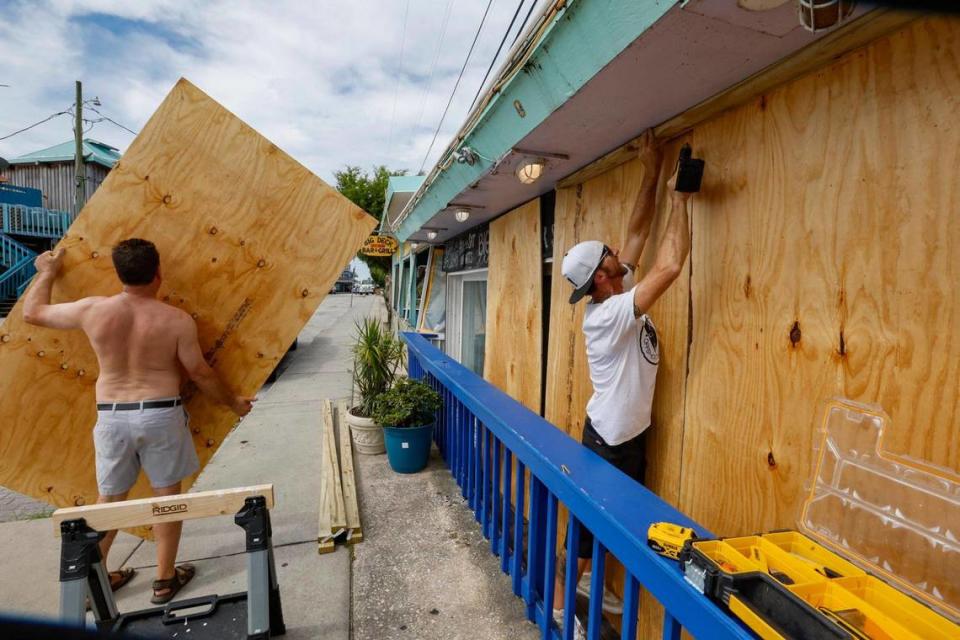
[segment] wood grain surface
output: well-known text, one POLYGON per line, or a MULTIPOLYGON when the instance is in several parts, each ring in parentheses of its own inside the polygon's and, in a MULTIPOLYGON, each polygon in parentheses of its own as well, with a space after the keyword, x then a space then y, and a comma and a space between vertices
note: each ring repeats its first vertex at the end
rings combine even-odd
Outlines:
MULTIPOLYGON (((368 234, 376 221, 185 79, 178 82, 58 245, 66 251, 64 271, 53 288, 53 303, 95 295, 113 295, 121 290, 110 260, 111 247, 127 237, 143 237, 157 244, 161 257, 162 299, 191 313, 198 323, 201 346, 216 369, 234 391, 254 395, 368 234)), ((99 371, 95 357, 83 333, 55 331, 25 325, 19 303, 0 330, 0 484, 60 506, 92 504, 97 496, 91 430, 95 423, 94 386, 99 371)), ((234 414, 200 394, 187 392, 193 437, 202 465, 208 461, 236 421, 234 414)), ((142 476, 131 497, 150 495, 142 476)))
POLYGON ((259 496, 264 497, 268 510, 274 506, 274 492, 272 484, 254 486, 130 500, 118 502, 57 509, 51 517, 55 535, 61 536, 60 524, 65 521, 81 518, 94 530, 102 531, 225 515, 234 515, 244 506, 246 498, 259 496))
MULTIPOLYGON (((341 471, 338 456, 338 446, 335 432, 332 401, 324 399, 322 411, 322 453, 319 503, 318 534, 319 552, 323 553, 334 550, 333 539, 348 526, 348 514, 345 502, 341 471)), ((349 428, 340 434, 350 439, 349 428)))
POLYGON ((829 68, 800 79, 696 129, 692 140, 709 164, 694 223, 695 266, 692 299, 694 321, 684 446, 684 469, 681 506, 713 531, 734 535, 795 525, 811 462, 813 434, 821 402, 836 394, 881 405, 893 418, 888 449, 956 471, 960 468, 960 417, 956 398, 960 380, 960 289, 956 288, 960 224, 954 214, 960 200, 960 130, 953 115, 960 104, 960 21, 927 18, 843 58, 829 68), (721 495, 703 490, 706 477, 724 489, 721 495))
POLYGON ((540 202, 537 198, 511 211, 490 224, 489 275, 487 286, 487 306, 484 378, 536 413, 540 413, 543 315, 540 202))
MULTIPOLYGON (((812 72, 698 124, 685 135, 707 164, 702 193, 691 199, 692 252, 685 272, 651 312, 660 333, 661 359, 648 452, 648 485, 718 535, 730 536, 796 526, 810 470, 814 433, 823 401, 837 395, 881 405, 893 419, 886 446, 892 453, 932 463, 956 474, 960 469, 960 287, 960 259, 955 248, 960 247, 960 129, 954 116, 960 106, 960 19, 926 18, 911 23, 812 72)), ((558 274, 564 251, 584 238, 619 242, 639 176, 635 159, 579 184, 557 190, 554 273, 548 358, 546 418, 579 439, 585 404, 591 393, 580 324, 583 308, 566 304, 569 287, 558 274)), ((659 621, 648 597, 642 608, 647 638, 659 621)), ((665 149, 665 163, 672 161, 681 140, 674 138, 665 149)))

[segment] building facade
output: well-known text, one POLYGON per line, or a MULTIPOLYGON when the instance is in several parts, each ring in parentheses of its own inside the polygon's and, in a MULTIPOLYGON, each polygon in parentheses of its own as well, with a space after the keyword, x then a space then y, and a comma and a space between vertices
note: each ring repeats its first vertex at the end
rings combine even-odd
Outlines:
MULTIPOLYGON (((7 174, 11 185, 40 189, 43 194, 43 208, 77 214, 75 203, 76 193, 75 143, 70 141, 12 159, 7 174)), ((92 139, 83 139, 85 187, 85 202, 91 197, 120 158, 118 149, 92 139)))
MULTIPOLYGON (((665 183, 685 142, 707 163, 702 191, 691 199, 692 252, 679 279, 650 310, 660 335, 660 365, 648 451, 648 488, 714 531, 735 535, 796 526, 813 459, 822 403, 837 395, 878 406, 892 417, 884 446, 891 452, 956 475, 960 470, 960 412, 956 412, 960 342, 951 339, 960 321, 960 292, 954 284, 960 223, 952 213, 958 205, 960 129, 952 125, 960 88, 960 18, 861 7, 834 27, 813 33, 799 23, 794 3, 751 12, 732 2, 600 3, 587 0, 553 4, 518 44, 493 86, 389 228, 404 243, 394 262, 392 301, 398 316, 412 328, 434 334, 448 353, 576 439, 581 435, 590 385, 581 325, 584 304, 568 305, 570 286, 558 273, 564 252, 580 240, 595 239, 620 247, 642 174, 635 139, 650 127, 664 146, 656 218, 640 268, 649 268, 662 232, 667 200, 665 183)), ((646 622, 657 619, 644 603, 646 622)), ((934 552, 920 562, 937 563, 934 552)))

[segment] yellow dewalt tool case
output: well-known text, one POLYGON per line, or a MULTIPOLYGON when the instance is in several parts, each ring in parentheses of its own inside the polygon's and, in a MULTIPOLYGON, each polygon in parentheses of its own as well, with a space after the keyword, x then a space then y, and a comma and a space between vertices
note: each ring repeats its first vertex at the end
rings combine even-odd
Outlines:
POLYGON ((784 531, 754 536, 688 542, 680 556, 686 579, 703 593, 722 604, 765 640, 795 639, 824 640, 908 640, 960 638, 960 627, 920 602, 897 590, 798 532, 784 531))
POLYGON ((694 587, 721 604, 765 640, 796 639, 893 640, 960 639, 960 478, 954 472, 886 451, 883 437, 891 421, 880 407, 835 398, 826 403, 816 432, 812 475, 799 520, 800 531, 782 531, 749 536, 687 541, 679 557, 686 578, 694 587))

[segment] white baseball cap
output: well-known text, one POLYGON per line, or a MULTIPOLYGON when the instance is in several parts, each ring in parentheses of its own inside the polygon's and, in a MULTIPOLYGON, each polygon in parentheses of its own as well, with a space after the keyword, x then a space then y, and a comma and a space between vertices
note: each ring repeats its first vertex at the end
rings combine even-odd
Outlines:
POLYGON ((592 285, 594 276, 609 251, 601 241, 591 240, 578 243, 565 253, 562 264, 562 274, 575 288, 569 300, 571 304, 575 303, 585 296, 592 285))

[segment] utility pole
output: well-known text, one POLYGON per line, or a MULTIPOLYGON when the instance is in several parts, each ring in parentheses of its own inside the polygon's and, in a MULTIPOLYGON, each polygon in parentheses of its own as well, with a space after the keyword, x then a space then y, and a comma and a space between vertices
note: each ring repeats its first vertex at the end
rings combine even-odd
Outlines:
POLYGON ((83 131, 82 108, 83 104, 82 95, 82 85, 80 81, 76 81, 75 124, 75 174, 76 184, 75 207, 75 215, 78 215, 84 203, 85 195, 85 182, 83 152, 83 131))

